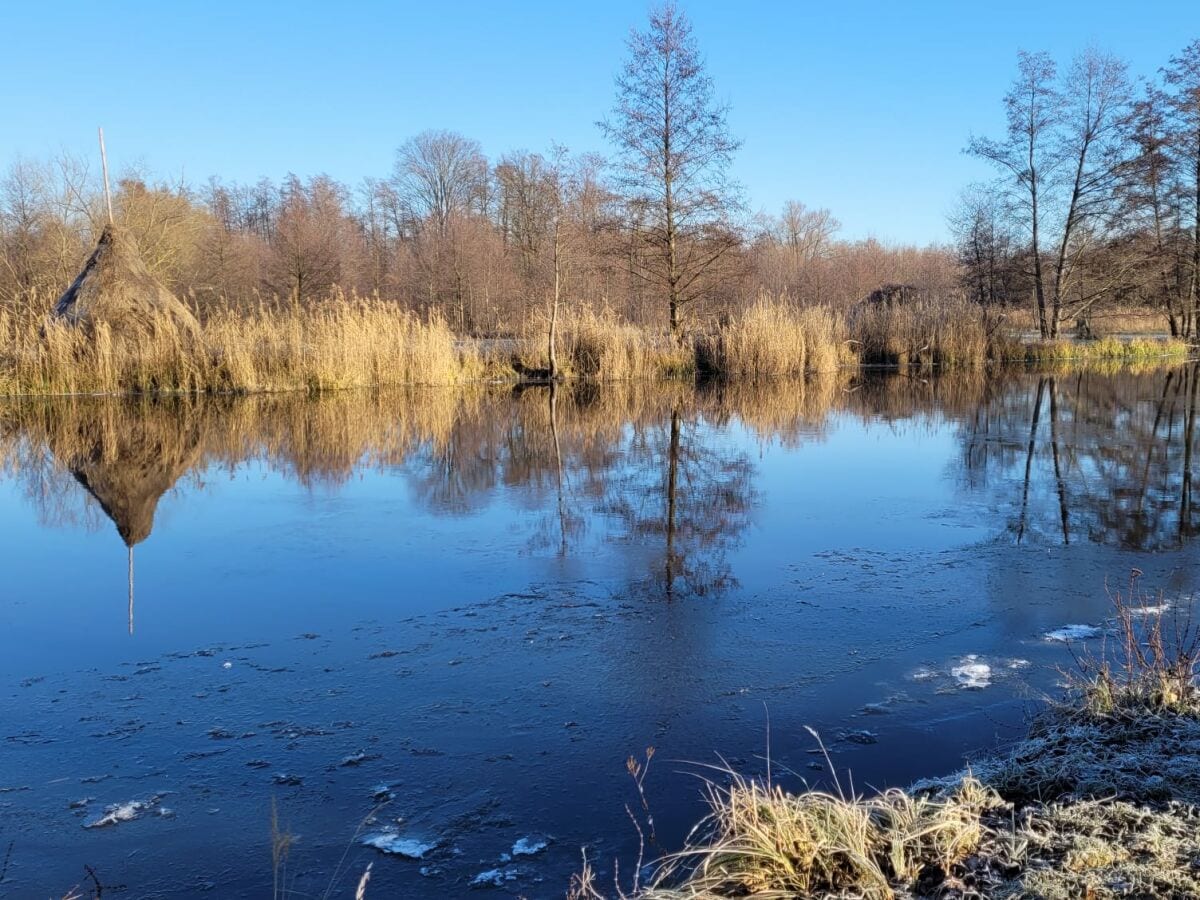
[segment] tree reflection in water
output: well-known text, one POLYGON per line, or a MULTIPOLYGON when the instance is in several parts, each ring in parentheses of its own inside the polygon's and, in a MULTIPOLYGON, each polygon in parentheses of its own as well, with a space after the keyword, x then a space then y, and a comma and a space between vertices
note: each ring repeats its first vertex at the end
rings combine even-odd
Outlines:
MULTIPOLYGON (((372 468, 405 480, 416 503, 437 515, 471 516, 494 505, 501 493, 528 532, 528 551, 567 560, 587 553, 596 540, 621 548, 630 586, 667 600, 720 593, 737 583, 728 552, 740 544, 759 501, 752 451, 756 438, 798 447, 821 436, 840 416, 897 427, 951 428, 961 448, 949 474, 996 512, 996 529, 1016 541, 1095 542, 1144 551, 1180 547, 1198 533, 1192 484, 1200 369, 1189 366, 1138 373, 1082 371, 1065 374, 952 374, 937 378, 864 375, 758 385, 578 384, 531 388, 365 392, 306 397, 27 400, 0 405, 0 460, 48 525, 68 525, 108 517, 129 549, 150 537, 159 500, 190 473, 198 490, 206 472, 257 460, 306 486, 338 487, 357 472, 372 468)), ((814 477, 798 467, 794 478, 814 477)))
POLYGON ((1194 365, 1140 374, 1087 372, 1022 378, 984 402, 961 427, 962 475, 969 488, 994 492, 999 507, 1011 506, 1004 521, 1018 543, 1035 533, 1067 546, 1079 539, 1142 551, 1178 548, 1191 539, 1197 530, 1192 494, 1197 402, 1198 368, 1194 365))

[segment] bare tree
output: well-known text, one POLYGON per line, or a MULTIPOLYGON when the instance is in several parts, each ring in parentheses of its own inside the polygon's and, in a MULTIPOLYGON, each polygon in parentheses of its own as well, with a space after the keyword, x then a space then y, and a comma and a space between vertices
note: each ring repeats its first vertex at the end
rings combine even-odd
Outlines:
POLYGON ((1052 132, 1060 117, 1060 99, 1055 87, 1056 65, 1048 54, 1021 51, 1018 56, 1018 75, 1004 100, 1007 117, 1007 133, 1001 141, 972 136, 966 151, 991 163, 1002 171, 1007 182, 1006 188, 1013 198, 1013 207, 1021 212, 1030 236, 1033 283, 1041 337, 1051 337, 1042 260, 1041 235, 1044 197, 1047 183, 1058 161, 1051 155, 1052 132))
POLYGON ((1195 40, 1176 56, 1172 57, 1168 66, 1163 71, 1173 115, 1172 156, 1183 184, 1182 201, 1189 212, 1190 271, 1187 280, 1188 305, 1194 322, 1200 322, 1200 40, 1195 40))
POLYGON ((739 208, 737 194, 727 175, 737 143, 726 126, 728 107, 715 101, 713 85, 697 47, 688 18, 670 3, 651 12, 648 31, 632 33, 628 42, 629 58, 616 80, 617 98, 612 118, 600 126, 617 148, 617 177, 630 205, 642 215, 637 234, 649 253, 630 256, 634 273, 666 296, 672 333, 678 336, 684 308, 713 289, 710 279, 723 259, 738 243, 737 231, 730 226, 730 215, 739 208))
POLYGON ((1083 316, 1124 274, 1123 268, 1087 270, 1103 277, 1084 281, 1085 255, 1101 245, 1108 234, 1118 179, 1124 170, 1129 89, 1125 64, 1109 54, 1090 49, 1076 57, 1060 84, 1056 84, 1056 66, 1048 54, 1020 52, 1017 79, 1005 98, 1008 120, 1007 136, 1001 141, 973 138, 966 151, 996 165, 1004 174, 1010 205, 1029 230, 1033 283, 1042 338, 1056 338, 1066 315, 1083 316), (1050 233, 1053 253, 1048 266, 1043 258, 1043 237, 1050 233))
POLYGON ((1142 290, 1165 311, 1172 336, 1191 337, 1195 317, 1190 296, 1189 262, 1183 225, 1182 182, 1171 151, 1172 135, 1168 99, 1158 88, 1149 85, 1141 99, 1134 104, 1130 137, 1135 148, 1120 188, 1121 212, 1132 228, 1134 245, 1138 248, 1136 263, 1143 270, 1138 279, 1142 290))
POLYGON ((409 140, 398 150, 393 175, 393 185, 413 218, 419 222, 429 221, 439 237, 447 237, 453 216, 467 212, 486 195, 487 164, 478 142, 449 131, 425 131, 409 140))
POLYGON ((811 209, 798 201, 790 200, 785 203, 779 219, 780 239, 799 263, 810 263, 828 252, 829 244, 842 225, 828 209, 811 209))
POLYGON ((289 176, 282 189, 272 244, 274 287, 286 287, 288 296, 297 302, 320 297, 336 285, 346 286, 346 281, 357 268, 353 256, 357 246, 351 223, 345 212, 345 188, 325 176, 312 177, 306 185, 294 176, 289 176))
POLYGON ((1126 127, 1130 95, 1125 63, 1112 55, 1089 49, 1074 59, 1062 87, 1063 119, 1057 152, 1066 164, 1065 203, 1058 226, 1058 244, 1054 263, 1050 337, 1057 337, 1065 310, 1069 308, 1073 317, 1082 317, 1123 273, 1123 266, 1109 267, 1100 279, 1091 279, 1087 287, 1071 284, 1086 254, 1104 237, 1126 155, 1126 127), (1074 297, 1067 296, 1074 286, 1074 297))
POLYGON ((1000 198, 985 185, 973 185, 965 189, 956 208, 949 218, 949 225, 955 237, 959 261, 963 268, 963 278, 970 295, 981 305, 1004 306, 1014 301, 1022 287, 1021 261, 1015 251, 1013 238, 1000 198))

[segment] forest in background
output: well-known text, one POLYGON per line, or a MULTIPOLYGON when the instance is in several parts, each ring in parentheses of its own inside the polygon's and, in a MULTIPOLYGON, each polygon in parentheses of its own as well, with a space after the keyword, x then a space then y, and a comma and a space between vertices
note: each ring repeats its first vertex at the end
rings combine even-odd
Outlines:
MULTIPOLYGON (((1189 44, 1152 79, 1135 79, 1117 57, 1088 49, 1061 68, 1046 54, 1022 52, 1005 106, 1008 128, 998 138, 969 137, 965 151, 994 165, 996 180, 969 186, 950 218, 953 243, 920 247, 841 238, 835 212, 787 200, 776 213, 750 214, 730 171, 737 148, 685 14, 668 5, 652 13, 646 30, 632 32, 627 58, 617 77, 615 105, 600 126, 613 150, 609 156, 513 150, 490 159, 476 140, 450 131, 423 131, 400 145, 391 171, 350 186, 321 175, 237 185, 214 176, 201 184, 171 181, 137 169, 121 173, 114 186, 115 217, 135 236, 150 271, 204 318, 211 313, 313 304, 344 296, 374 298, 426 318, 440 316, 459 336, 517 336, 541 325, 552 297, 569 309, 599 311, 646 328, 705 331, 764 297, 792 306, 848 309, 884 285, 909 285, 927 300, 1019 311, 1044 338, 1055 338, 1115 308, 1144 312, 1177 337, 1193 338, 1200 323, 1200 40, 1189 44)), ((52 160, 15 159, 0 180, 0 313, 44 318, 91 250, 106 216, 97 164, 64 154, 52 160)))

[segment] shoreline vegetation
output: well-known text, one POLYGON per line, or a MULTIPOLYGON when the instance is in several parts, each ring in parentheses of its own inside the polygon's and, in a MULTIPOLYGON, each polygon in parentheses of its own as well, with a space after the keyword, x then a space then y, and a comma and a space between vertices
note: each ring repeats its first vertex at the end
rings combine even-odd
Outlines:
MULTIPOLYGON (((954 775, 868 796, 847 792, 834 772, 832 790, 792 793, 770 780, 753 779, 723 768, 706 780, 710 815, 694 828, 684 849, 625 875, 602 876, 587 860, 571 880, 567 900, 720 900, 737 897, 806 897, 815 900, 888 900, 919 897, 1072 900, 1079 898, 1180 898, 1200 896, 1200 690, 1196 685, 1200 643, 1190 612, 1138 593, 1135 569, 1128 593, 1113 595, 1112 633, 1097 652, 1076 655, 1079 670, 1066 674, 1066 696, 1034 718, 1026 738, 954 775)), ((641 792, 641 766, 630 760, 630 771, 641 792)))
MULTIPOLYGON (((101 322, 89 329, 0 312, 0 396, 145 393, 250 393, 455 384, 492 381, 517 383, 548 380, 546 337, 539 322, 522 334, 493 338, 462 338, 439 316, 423 318, 392 303, 335 292, 319 303, 272 306, 253 311, 223 309, 200 316, 198 333, 183 330, 165 316, 148 324, 133 341, 101 322)), ((680 336, 634 325, 610 311, 562 310, 557 320, 557 378, 607 381, 682 379, 746 381, 814 375, 849 367, 887 366, 906 371, 981 369, 990 366, 1064 367, 1183 361, 1193 352, 1187 341, 1153 336, 1112 336, 1087 340, 1027 340, 1007 322, 974 303, 918 301, 903 306, 866 302, 846 312, 827 307, 796 307, 783 298, 761 298, 706 330, 680 336)))

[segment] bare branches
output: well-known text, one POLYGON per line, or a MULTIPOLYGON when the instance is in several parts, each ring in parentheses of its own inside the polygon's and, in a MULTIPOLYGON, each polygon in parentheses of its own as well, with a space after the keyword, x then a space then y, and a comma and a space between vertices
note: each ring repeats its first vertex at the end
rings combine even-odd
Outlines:
POLYGON ((728 171, 739 142, 731 136, 727 124, 728 106, 717 102, 687 17, 670 3, 651 12, 648 30, 630 34, 627 60, 616 80, 617 94, 612 118, 599 124, 617 151, 616 182, 629 207, 639 212, 629 217, 637 246, 629 261, 641 279, 657 286, 665 296, 672 333, 679 333, 682 308, 705 294, 705 277, 738 239, 728 223, 740 205, 736 187, 729 182, 728 171))

